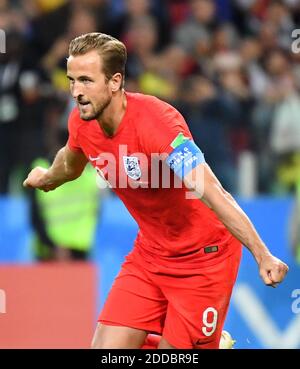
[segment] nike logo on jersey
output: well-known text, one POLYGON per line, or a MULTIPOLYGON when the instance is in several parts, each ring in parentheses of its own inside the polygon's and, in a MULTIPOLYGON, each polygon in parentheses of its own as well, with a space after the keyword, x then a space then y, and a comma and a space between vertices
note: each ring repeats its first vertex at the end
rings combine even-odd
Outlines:
POLYGON ((89 155, 89 160, 92 161, 96 161, 100 159, 100 155, 96 157, 91 157, 93 156, 89 155))

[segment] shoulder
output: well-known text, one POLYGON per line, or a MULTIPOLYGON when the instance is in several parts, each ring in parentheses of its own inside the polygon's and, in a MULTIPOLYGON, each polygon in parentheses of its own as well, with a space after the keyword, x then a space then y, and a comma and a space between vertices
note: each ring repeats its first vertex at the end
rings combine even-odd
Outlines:
POLYGON ((135 107, 135 126, 138 137, 139 135, 141 145, 148 153, 157 153, 168 152, 170 144, 175 139, 178 134, 182 133, 186 137, 192 137, 187 125, 183 117, 176 108, 168 103, 163 101, 156 97, 147 95, 135 94, 129 97, 135 100, 131 105, 135 107))
POLYGON ((140 93, 127 93, 127 96, 133 101, 136 106, 140 106, 142 108, 146 108, 150 110, 153 108, 161 107, 162 108, 169 104, 152 95, 148 95, 140 93))
POLYGON ((175 118, 182 117, 178 110, 174 107, 168 103, 154 96, 150 95, 146 95, 139 93, 129 93, 128 95, 132 102, 133 107, 136 112, 141 114, 145 118, 150 118, 147 120, 153 121, 157 122, 171 120, 175 118))

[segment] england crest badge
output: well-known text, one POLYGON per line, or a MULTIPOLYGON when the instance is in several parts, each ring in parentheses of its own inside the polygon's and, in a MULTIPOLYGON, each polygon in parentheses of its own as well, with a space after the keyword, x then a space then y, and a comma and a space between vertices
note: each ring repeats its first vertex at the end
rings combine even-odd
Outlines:
POLYGON ((137 180, 141 178, 141 169, 140 169, 138 157, 127 156, 123 156, 123 159, 125 171, 128 177, 129 177, 134 180, 137 180))

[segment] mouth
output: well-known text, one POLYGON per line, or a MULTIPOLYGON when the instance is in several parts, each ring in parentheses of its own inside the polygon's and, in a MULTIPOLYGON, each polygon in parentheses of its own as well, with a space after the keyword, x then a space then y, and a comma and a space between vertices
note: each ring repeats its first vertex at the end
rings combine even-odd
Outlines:
POLYGON ((90 104, 90 102, 86 101, 88 102, 78 102, 78 105, 82 107, 86 106, 90 104))

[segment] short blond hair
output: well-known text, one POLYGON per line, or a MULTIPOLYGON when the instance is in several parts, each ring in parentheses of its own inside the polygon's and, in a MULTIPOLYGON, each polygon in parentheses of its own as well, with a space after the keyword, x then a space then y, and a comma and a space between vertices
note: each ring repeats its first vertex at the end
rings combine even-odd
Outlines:
POLYGON ((109 35, 102 33, 92 32, 94 33, 90 33, 84 34, 75 38, 70 42, 69 49, 69 56, 74 56, 83 55, 89 52, 89 51, 96 50, 102 59, 103 65, 103 71, 108 81, 116 73, 121 73, 123 81, 121 88, 122 88, 124 84, 125 74, 125 66, 127 58, 127 53, 125 45, 120 41, 113 37, 109 35))

